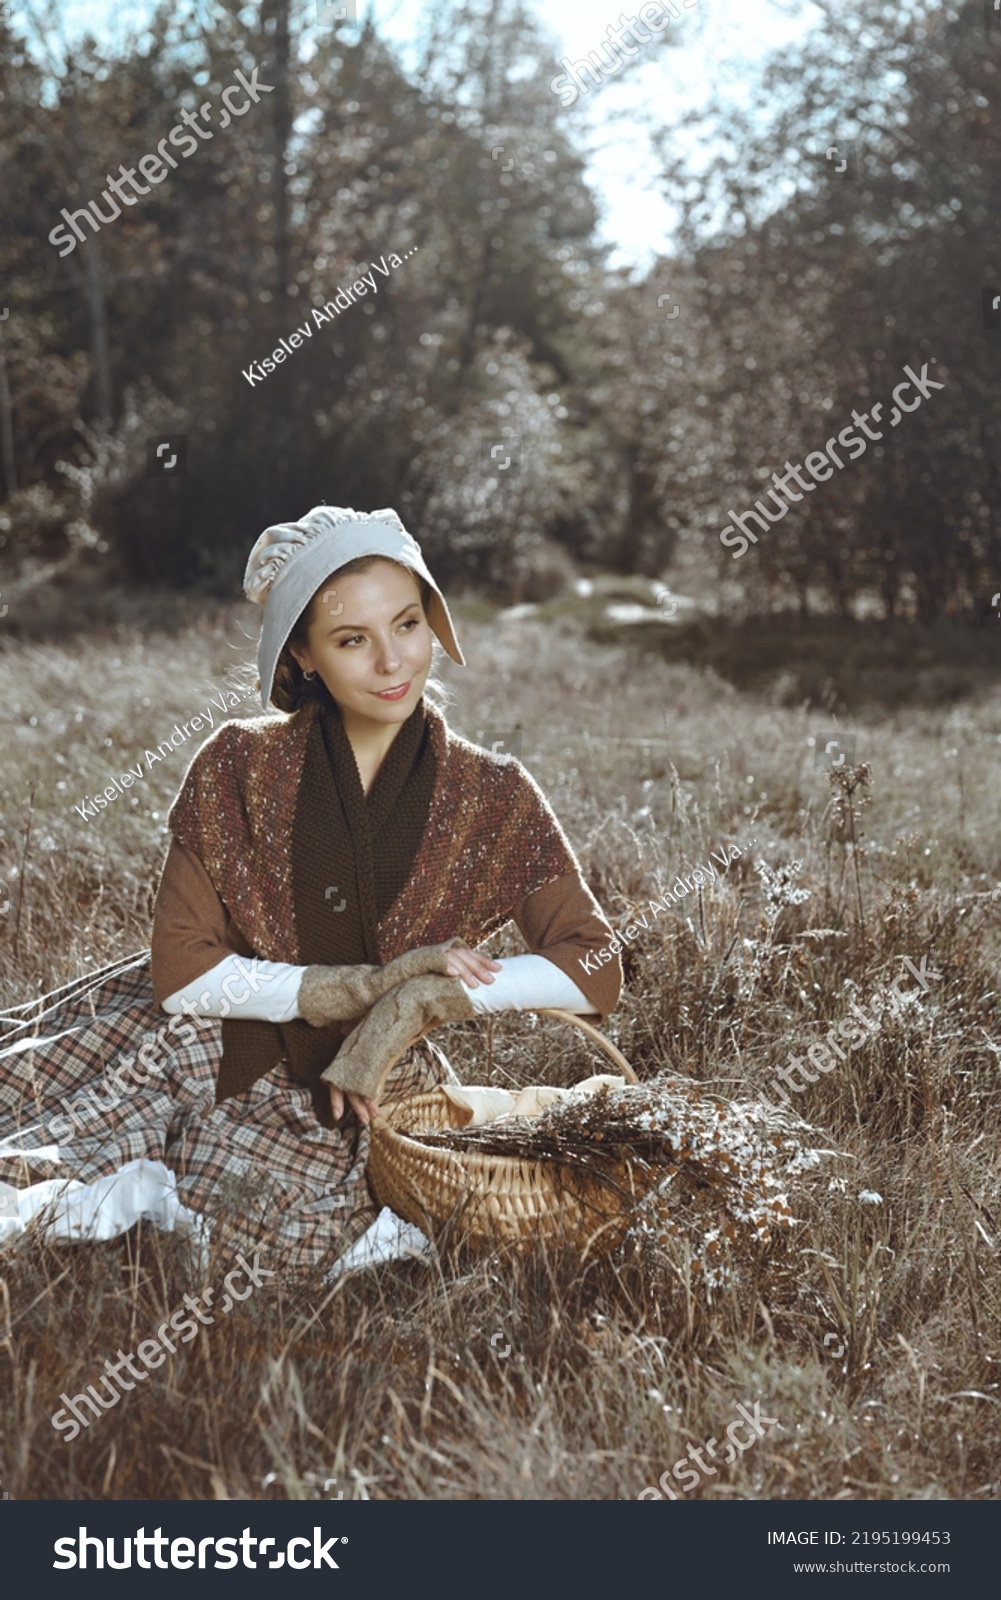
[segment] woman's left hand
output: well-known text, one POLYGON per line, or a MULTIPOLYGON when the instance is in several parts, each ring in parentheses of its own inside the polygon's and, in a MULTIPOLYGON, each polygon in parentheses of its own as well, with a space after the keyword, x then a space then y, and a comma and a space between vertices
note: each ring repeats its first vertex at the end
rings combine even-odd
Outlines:
MULTIPOLYGON (((368 1126, 379 1114, 378 1103, 373 1099, 347 1091, 347 1099, 350 1106, 355 1112, 362 1126, 368 1126)), ((332 1084, 328 1084, 332 1114, 335 1122, 339 1122, 344 1114, 344 1091, 332 1084)))
POLYGON ((448 952, 447 963, 448 975, 460 978, 469 988, 477 988, 482 983, 488 984, 494 981, 493 973, 501 970, 501 963, 472 949, 456 948, 448 952))

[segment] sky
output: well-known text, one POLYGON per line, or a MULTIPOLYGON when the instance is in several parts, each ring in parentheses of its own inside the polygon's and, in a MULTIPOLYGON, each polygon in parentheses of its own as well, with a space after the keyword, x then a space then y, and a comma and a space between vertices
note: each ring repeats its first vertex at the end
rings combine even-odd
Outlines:
MULTIPOLYGON (((716 92, 743 105, 753 104, 757 68, 769 54, 802 36, 817 15, 808 0, 698 0, 648 45, 629 71, 610 78, 561 113, 579 125, 583 142, 593 152, 587 175, 602 211, 600 236, 611 248, 609 265, 645 272, 657 255, 672 249, 672 213, 658 191, 656 166, 645 128, 650 118, 661 121, 708 102, 716 92), (670 38, 677 48, 658 48, 658 39, 670 38)), ((622 8, 613 0, 535 0, 534 13, 540 25, 553 39, 553 74, 561 73, 560 58, 566 54, 575 61, 603 44, 608 26, 617 22, 622 8)), ((87 30, 110 43, 138 33, 155 8, 151 0, 61 0, 58 19, 69 40, 87 30)), ((371 9, 383 35, 399 47, 405 59, 425 10, 425 0, 357 0, 361 15, 371 9)), ((330 25, 315 23, 315 0, 299 0, 298 11, 322 43, 330 25)), ((23 8, 13 0, 9 8, 15 21, 23 8)), ((625 14, 634 16, 643 0, 635 0, 625 14)))

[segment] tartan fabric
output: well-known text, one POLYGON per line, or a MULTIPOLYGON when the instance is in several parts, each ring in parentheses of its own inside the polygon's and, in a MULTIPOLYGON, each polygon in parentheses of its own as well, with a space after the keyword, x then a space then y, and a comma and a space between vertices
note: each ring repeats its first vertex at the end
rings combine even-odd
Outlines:
MULTIPOLYGON (((364 1180, 371 1135, 351 1117, 347 1129, 325 1129, 315 1120, 310 1089, 294 1081, 283 1060, 247 1092, 216 1105, 216 1081, 222 1049, 222 1021, 202 1018, 196 1031, 188 1021, 173 1041, 164 1033, 165 1015, 155 1004, 146 952, 133 965, 63 999, 45 997, 32 1023, 0 1018, 0 1179, 20 1188, 52 1176, 92 1182, 141 1157, 161 1161, 176 1174, 178 1199, 211 1222, 214 1244, 224 1235, 227 1249, 266 1248, 290 1275, 329 1267, 366 1229, 378 1215, 364 1180), (58 1159, 29 1159, 8 1149, 14 1142, 27 1150, 58 1142, 58 1159), (145 1044, 149 1070, 137 1069, 145 1083, 134 1083, 126 1071, 145 1044), (107 1079, 108 1068, 118 1070, 121 1093, 107 1079)), ((439 1049, 424 1039, 399 1062, 387 1082, 387 1099, 456 1079, 439 1049)))

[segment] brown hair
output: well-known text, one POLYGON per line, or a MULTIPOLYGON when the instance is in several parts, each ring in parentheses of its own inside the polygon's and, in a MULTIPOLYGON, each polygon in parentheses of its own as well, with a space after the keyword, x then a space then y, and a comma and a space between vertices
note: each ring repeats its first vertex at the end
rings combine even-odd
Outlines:
MULTIPOLYGON (((295 712, 312 701, 321 699, 329 694, 319 675, 308 681, 292 653, 290 645, 306 647, 309 629, 315 617, 317 604, 336 578, 367 571, 378 561, 386 561, 411 574, 417 584, 424 616, 427 621, 432 591, 426 579, 402 563, 381 555, 365 555, 351 560, 326 578, 297 619, 278 658, 270 698, 272 703, 283 712, 295 712)), ((425 687, 425 696, 429 691, 443 693, 443 688, 429 675, 425 687)), ((440 647, 435 639, 434 650, 438 651, 440 647)))

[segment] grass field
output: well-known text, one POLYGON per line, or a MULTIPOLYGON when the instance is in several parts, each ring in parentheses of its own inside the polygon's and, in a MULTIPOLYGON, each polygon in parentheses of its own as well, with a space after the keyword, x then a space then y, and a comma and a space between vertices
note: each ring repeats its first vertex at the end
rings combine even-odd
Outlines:
MULTIPOLYGON (((645 647, 592 637, 573 610, 545 619, 492 617, 483 606, 457 607, 470 668, 446 663, 440 674, 456 696, 448 716, 460 733, 501 738, 519 724, 524 761, 548 795, 610 920, 623 928, 653 898, 726 844, 746 846, 717 882, 658 916, 625 953, 626 990, 607 1031, 645 1079, 666 1068, 731 1098, 761 1091, 857 1000, 865 1001, 923 956, 941 977, 793 1101, 831 1155, 803 1180, 794 1208, 799 1221, 728 1288, 692 1292, 677 1250, 581 1267, 563 1255, 465 1265, 390 1264, 313 1290, 254 1295, 234 1318, 203 1330, 151 1378, 68 1446, 49 1424, 60 1391, 83 1387, 108 1353, 132 1348, 178 1304, 188 1287, 177 1240, 142 1229, 113 1244, 70 1248, 30 1241, 0 1258, 0 1479, 13 1498, 633 1498, 704 1441, 721 1440, 740 1403, 773 1419, 733 1463, 695 1474, 701 1481, 678 1498, 997 1498, 1001 1470, 1001 690, 996 673, 957 670, 929 685, 926 702, 837 691, 839 660, 859 659, 824 639, 824 684, 801 700, 856 706, 854 761, 871 769, 839 809, 811 739, 833 735, 831 716, 801 704, 796 680, 666 659, 645 647)), ((149 910, 165 840, 164 817, 196 745, 191 739, 90 821, 73 809, 190 719, 249 659, 236 611, 192 621, 170 632, 132 628, 67 643, 25 642, 1 650, 0 986, 6 1003, 20 1002, 147 944, 149 910)), ((526 1018, 436 1035, 465 1079, 568 1081, 599 1059, 556 1027, 526 1018)), ((894 635, 894 667, 906 679, 904 635, 894 635)))

